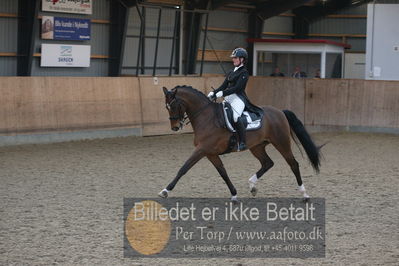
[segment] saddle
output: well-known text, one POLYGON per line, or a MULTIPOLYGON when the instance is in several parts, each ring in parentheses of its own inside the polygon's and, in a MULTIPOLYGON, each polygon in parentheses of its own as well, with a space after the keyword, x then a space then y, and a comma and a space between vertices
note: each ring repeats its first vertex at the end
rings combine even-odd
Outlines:
MULTIPOLYGON (((250 131, 259 129, 262 125, 262 120, 264 115, 262 111, 259 115, 259 113, 249 112, 248 110, 244 110, 244 111, 241 116, 245 116, 246 120, 246 131, 250 131)), ((223 114, 224 112, 225 127, 231 132, 236 132, 235 128, 232 125, 234 124, 233 115, 233 110, 229 102, 224 101, 222 102, 223 114)))

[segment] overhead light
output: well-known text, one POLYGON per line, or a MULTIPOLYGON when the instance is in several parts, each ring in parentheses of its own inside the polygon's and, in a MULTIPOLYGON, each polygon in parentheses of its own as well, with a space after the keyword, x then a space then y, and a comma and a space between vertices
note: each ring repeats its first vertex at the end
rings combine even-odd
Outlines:
POLYGON ((358 0, 353 2, 352 1, 352 5, 353 5, 357 4, 361 2, 362 1, 358 0))

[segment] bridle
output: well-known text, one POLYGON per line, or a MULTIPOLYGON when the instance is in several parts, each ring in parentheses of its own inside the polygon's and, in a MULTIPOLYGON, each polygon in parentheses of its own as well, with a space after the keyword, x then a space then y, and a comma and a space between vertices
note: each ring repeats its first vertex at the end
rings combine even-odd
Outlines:
MULTIPOLYGON (((166 104, 166 108, 169 112, 171 108, 171 106, 175 101, 178 106, 178 115, 169 117, 169 120, 179 120, 180 128, 181 129, 182 129, 184 125, 188 125, 191 121, 186 122, 187 119, 189 119, 188 115, 184 112, 182 110, 182 104, 184 107, 184 101, 175 96, 174 97, 170 102, 166 104)), ((192 115, 192 119, 193 119, 197 116, 211 104, 213 102, 210 102, 204 105, 192 115)))
POLYGON ((183 114, 186 113, 182 111, 182 105, 184 105, 184 102, 178 98, 176 97, 174 97, 170 102, 166 104, 166 108, 169 112, 171 110, 171 106, 175 101, 178 107, 178 115, 176 116, 171 116, 170 115, 169 120, 179 120, 180 128, 182 128, 187 118, 188 117, 183 114))

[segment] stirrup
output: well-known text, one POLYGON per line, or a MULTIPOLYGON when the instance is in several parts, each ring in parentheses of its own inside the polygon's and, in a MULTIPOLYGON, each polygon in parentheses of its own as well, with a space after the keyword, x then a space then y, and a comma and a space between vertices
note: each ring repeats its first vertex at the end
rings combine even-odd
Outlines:
POLYGON ((239 143, 238 146, 237 151, 243 151, 247 149, 247 147, 245 143, 239 143))

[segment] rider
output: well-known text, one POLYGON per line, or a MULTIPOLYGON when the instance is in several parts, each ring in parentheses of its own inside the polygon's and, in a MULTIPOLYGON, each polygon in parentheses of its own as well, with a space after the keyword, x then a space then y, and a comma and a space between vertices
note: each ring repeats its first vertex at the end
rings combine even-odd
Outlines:
POLYGON ((248 80, 249 73, 245 66, 248 58, 248 52, 243 48, 235 48, 231 55, 232 61, 235 68, 228 73, 222 85, 217 89, 209 93, 207 97, 212 98, 216 95, 216 98, 225 97, 225 101, 229 102, 232 107, 233 111, 234 126, 238 134, 239 140, 238 151, 246 150, 246 145, 245 126, 244 122, 247 119, 242 114, 245 108, 249 111, 257 112, 261 109, 253 105, 249 100, 245 92, 245 88, 248 80))

